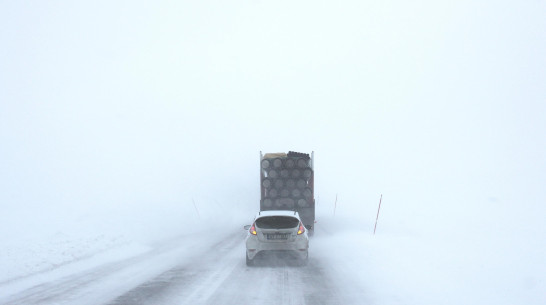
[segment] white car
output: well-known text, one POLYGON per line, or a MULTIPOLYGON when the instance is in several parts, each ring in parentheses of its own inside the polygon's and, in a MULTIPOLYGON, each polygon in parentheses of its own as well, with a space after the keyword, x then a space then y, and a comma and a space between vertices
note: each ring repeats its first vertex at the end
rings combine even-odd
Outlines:
POLYGON ((261 211, 256 216, 252 225, 248 225, 244 227, 248 232, 246 239, 246 264, 249 266, 253 265, 257 257, 269 253, 280 253, 287 254, 291 257, 298 259, 302 265, 307 264, 308 256, 309 240, 307 230, 303 224, 297 212, 285 210, 271 210, 269 211, 261 211))

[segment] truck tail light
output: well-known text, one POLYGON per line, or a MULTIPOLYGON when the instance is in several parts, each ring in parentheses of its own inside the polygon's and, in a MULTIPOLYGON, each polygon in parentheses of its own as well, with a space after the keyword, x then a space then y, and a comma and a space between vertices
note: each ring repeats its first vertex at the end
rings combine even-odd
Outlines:
POLYGON ((304 233, 305 232, 305 228, 303 224, 300 222, 299 228, 297 234, 300 235, 304 233))
POLYGON ((255 228, 255 223, 254 223, 249 230, 249 232, 253 235, 257 235, 257 232, 255 228))

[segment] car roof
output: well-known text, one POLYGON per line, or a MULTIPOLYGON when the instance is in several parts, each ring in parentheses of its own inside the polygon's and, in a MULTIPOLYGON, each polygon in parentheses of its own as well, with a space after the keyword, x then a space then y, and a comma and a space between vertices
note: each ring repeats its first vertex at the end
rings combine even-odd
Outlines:
POLYGON ((299 219, 299 215, 298 212, 289 210, 268 210, 266 211, 261 211, 256 215, 256 219, 259 218, 269 216, 291 216, 299 219))

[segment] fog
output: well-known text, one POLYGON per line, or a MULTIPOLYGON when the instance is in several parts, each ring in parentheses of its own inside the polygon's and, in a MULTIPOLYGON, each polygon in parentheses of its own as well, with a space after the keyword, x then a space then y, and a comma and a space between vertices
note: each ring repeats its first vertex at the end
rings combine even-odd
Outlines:
MULTIPOLYGON (((97 232, 158 240, 221 218, 230 218, 235 226, 247 224, 259 208, 259 152, 315 151, 315 192, 318 220, 335 223, 344 218, 364 234, 372 233, 380 195, 384 195, 376 238, 419 237, 458 241, 465 256, 476 244, 487 240, 498 251, 517 248, 534 258, 522 267, 527 272, 543 250, 545 237, 546 125, 546 39, 545 3, 540 1, 420 1, 416 2, 322 1, 154 1, 72 3, 68 1, 45 2, 3 2, 0 6, 0 197, 3 242, 11 245, 23 237, 35 241, 57 233, 90 236, 97 232)), ((522 253, 504 255, 502 259, 507 264, 522 253)), ((543 287, 544 277, 535 280, 543 287)))

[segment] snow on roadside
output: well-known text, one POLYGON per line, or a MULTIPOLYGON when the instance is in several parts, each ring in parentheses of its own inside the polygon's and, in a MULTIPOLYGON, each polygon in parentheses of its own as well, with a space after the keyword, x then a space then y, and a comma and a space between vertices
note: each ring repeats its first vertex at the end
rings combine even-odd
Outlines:
POLYGON ((49 236, 43 237, 37 240, 29 238, 17 241, 16 243, 6 244, 0 249, 0 273, 2 276, 0 283, 17 279, 30 274, 51 270, 75 261, 87 258, 114 248, 130 246, 130 241, 122 236, 110 236, 100 233, 98 235, 84 236, 79 236, 62 232, 57 232, 49 236))
POLYGON ((421 231, 414 230, 410 233, 382 228, 374 237, 373 232, 373 224, 367 223, 364 229, 354 218, 337 216, 333 218, 321 218, 317 225, 317 232, 311 245, 312 255, 326 262, 329 270, 348 296, 353 298, 353 304, 359 304, 363 295, 373 304, 417 304, 421 305, 446 304, 522 304, 537 305, 546 303, 546 298, 543 293, 546 289, 546 269, 543 264, 545 247, 534 243, 536 237, 526 238, 510 236, 505 232, 494 231, 471 234, 436 234, 428 235, 421 231), (505 234, 500 238, 494 238, 498 234, 505 234))
POLYGON ((210 227, 245 224, 237 213, 220 209, 216 205, 207 205, 203 203, 199 206, 201 214, 197 214, 193 205, 162 205, 136 206, 130 209, 125 206, 118 209, 109 209, 98 207, 88 210, 80 208, 68 209, 47 209, 43 208, 25 209, 11 208, 9 212, 0 216, 3 228, 10 233, 0 235, 0 285, 10 284, 41 273, 47 273, 85 261, 84 266, 94 266, 132 257, 151 250, 157 244, 181 235, 194 234, 202 230, 204 222, 210 227))
MULTIPOLYGON (((110 263, 122 261, 150 251, 150 247, 134 243, 132 243, 107 249, 101 252, 71 260, 63 264, 50 269, 32 273, 16 279, 13 279, 0 283, 0 303, 11 303, 10 298, 19 293, 40 285, 48 283, 53 283, 61 279, 110 263)), ((45 261, 48 258, 41 256, 45 261)))

